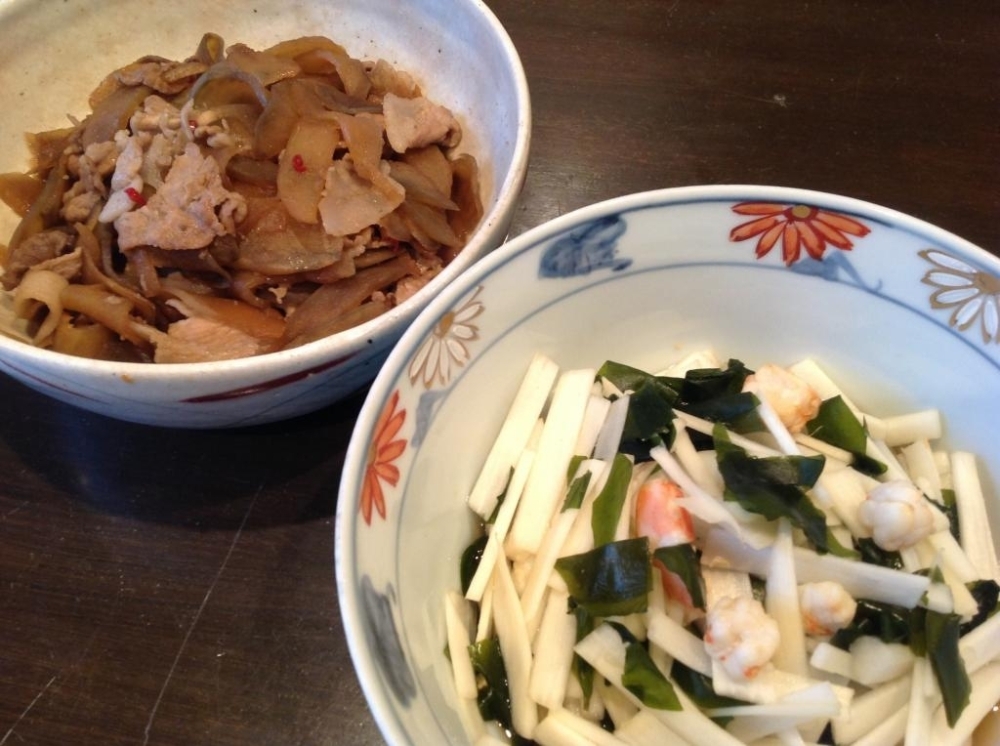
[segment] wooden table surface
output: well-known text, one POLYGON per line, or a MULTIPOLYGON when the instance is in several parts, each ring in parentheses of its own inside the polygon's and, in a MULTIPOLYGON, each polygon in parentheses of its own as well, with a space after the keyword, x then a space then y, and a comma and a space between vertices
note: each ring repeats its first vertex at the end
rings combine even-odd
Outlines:
MULTIPOLYGON (((341 464, 363 393, 308 417, 261 428, 216 432, 163 430, 117 422, 55 403, 4 377, 0 389, 0 746, 47 744, 382 744, 353 672, 340 622, 333 569, 334 511, 341 464)), ((520 51, 532 94, 534 121, 531 164, 512 234, 594 201, 651 188, 710 183, 759 183, 814 188, 877 202, 930 221, 1000 255, 1000 16, 991 2, 924 0, 576 1, 492 0, 491 5, 520 51)))

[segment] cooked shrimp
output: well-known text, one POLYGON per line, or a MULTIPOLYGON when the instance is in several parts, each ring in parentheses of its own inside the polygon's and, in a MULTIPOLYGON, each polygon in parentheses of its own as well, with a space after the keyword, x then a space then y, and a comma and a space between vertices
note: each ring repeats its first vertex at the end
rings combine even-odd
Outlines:
POLYGON ((935 525, 935 516, 920 490, 911 482, 904 480, 893 480, 880 484, 871 490, 858 508, 858 521, 872 532, 872 538, 879 547, 888 551, 897 551, 914 545, 933 532, 935 525))
MULTIPOLYGON (((648 537, 653 548, 692 543, 695 537, 692 519, 688 511, 679 503, 685 494, 676 483, 664 477, 656 477, 645 482, 640 488, 636 498, 635 525, 637 535, 648 537)), ((683 579, 660 562, 654 562, 655 567, 659 570, 665 595, 689 610, 694 609, 694 601, 683 579)))
POLYGON ((822 581, 799 585, 800 608, 806 633, 813 636, 828 636, 850 624, 854 617, 857 607, 857 603, 841 584, 834 581, 822 581))
POLYGON ((636 499, 635 519, 636 533, 649 539, 653 547, 673 546, 692 542, 695 536, 691 515, 679 502, 685 495, 678 485, 665 477, 656 477, 647 481, 640 487, 636 499))
POLYGON ((744 385, 744 391, 750 391, 766 401, 774 410, 789 432, 796 433, 803 431, 807 422, 815 417, 821 404, 821 398, 813 388, 804 380, 790 371, 775 364, 765 364, 756 370, 754 374, 748 377, 744 385))
POLYGON ((760 602, 750 597, 738 597, 724 596, 716 601, 707 612, 704 640, 706 650, 713 659, 721 664, 728 675, 737 680, 753 679, 771 659, 776 651, 780 641, 780 634, 777 622, 767 614, 760 602))

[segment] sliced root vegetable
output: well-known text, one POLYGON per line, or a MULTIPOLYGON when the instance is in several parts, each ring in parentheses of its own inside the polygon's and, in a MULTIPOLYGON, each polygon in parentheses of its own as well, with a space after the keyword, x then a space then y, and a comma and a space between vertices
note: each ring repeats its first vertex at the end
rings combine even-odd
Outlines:
POLYGON ((530 640, 518 597, 505 559, 501 554, 497 557, 494 581, 493 620, 507 672, 513 728, 520 736, 531 739, 538 722, 538 708, 529 693, 529 686, 532 658, 530 640))
MULTIPOLYGON (((742 746, 740 742, 698 710, 692 702, 678 690, 677 695, 683 707, 679 711, 646 709, 638 699, 621 684, 626 658, 625 646, 617 632, 606 624, 600 626, 578 643, 575 648, 577 653, 632 701, 654 716, 671 731, 676 732, 682 739, 694 744, 711 744, 715 746, 742 746)), ((667 743, 676 743, 668 739, 667 743)))
POLYGON ((558 366, 550 359, 538 353, 530 363, 511 406, 468 498, 468 506, 486 520, 493 514, 499 497, 507 483, 510 473, 528 442, 558 374, 558 366))
POLYGON ((881 437, 889 447, 897 447, 920 440, 928 440, 933 441, 939 439, 943 433, 942 419, 939 410, 931 409, 882 418, 881 423, 883 430, 881 437))
POLYGON ((824 641, 816 645, 810 656, 809 663, 816 670, 839 677, 845 680, 851 678, 852 664, 853 659, 850 652, 834 646, 824 641))
POLYGON ((740 530, 739 525, 728 510, 723 505, 721 500, 709 494, 693 480, 669 451, 660 445, 650 449, 650 455, 664 471, 685 493, 684 506, 691 514, 710 524, 718 524, 737 534, 740 530))
POLYGON ((535 740, 542 746, 580 746, 586 744, 596 746, 624 746, 628 742, 623 741, 610 732, 604 729, 598 724, 564 709, 557 709, 549 712, 540 722, 535 734, 535 740))
MULTIPOLYGON (((589 455, 594 453, 597 444, 602 436, 609 417, 609 412, 614 408, 613 404, 603 397, 592 393, 587 405, 583 421, 574 451, 575 454, 589 455)), ((610 452, 612 457, 616 451, 620 438, 620 431, 618 431, 618 439, 614 440, 610 452)), ((597 453, 594 458, 602 458, 597 453)))
POLYGON ((569 598, 567 593, 553 591, 549 594, 534 645, 535 654, 529 682, 529 693, 533 700, 543 707, 552 710, 562 707, 565 697, 567 683, 573 660, 573 648, 576 638, 576 617, 569 612, 569 598))
POLYGON ((445 598, 445 615, 449 653, 457 695, 461 698, 472 699, 477 698, 477 689, 476 678, 469 653, 468 647, 472 641, 471 634, 472 612, 467 601, 455 591, 450 591, 445 598))
POLYGON ((777 668, 803 676, 809 675, 803 624, 801 614, 793 553, 792 528, 787 519, 780 519, 777 539, 772 549, 769 571, 766 576, 765 610, 778 624, 781 637, 781 643, 772 660, 777 668))
POLYGON ((864 634, 850 646, 851 662, 850 678, 867 687, 873 687, 908 674, 912 671, 915 657, 908 645, 884 642, 876 637, 864 634))
POLYGON ((983 667, 971 676, 972 688, 969 704, 955 723, 954 727, 948 727, 943 707, 938 707, 933 715, 931 732, 929 742, 935 746, 961 746, 966 743, 977 726, 996 705, 1000 698, 1000 661, 983 667))
POLYGON ((934 709, 937 699, 937 691, 931 664, 926 658, 919 657, 915 659, 911 679, 911 686, 906 725, 907 741, 907 746, 934 746, 929 739, 934 709))
POLYGON ((478 567, 466 592, 466 598, 476 602, 480 600, 493 569, 497 554, 502 552, 502 547, 521 496, 529 472, 534 460, 534 451, 526 450, 520 454, 509 481, 504 501, 489 532, 489 537, 478 567))
MULTIPOLYGON (((835 740, 837 744, 851 744, 877 728, 885 719, 886 713, 895 713, 906 708, 909 700, 911 687, 911 676, 904 676, 858 695, 854 698, 849 712, 843 713, 832 720, 832 727, 835 740)), ((880 743, 896 743, 891 739, 880 743)))
POLYGON ((707 676, 711 676, 711 660, 701 639, 663 612, 650 612, 647 621, 647 636, 651 643, 663 650, 688 667, 707 676))
MULTIPOLYGON (((796 547, 793 551, 798 581, 802 583, 836 580, 855 598, 863 598, 913 608, 918 604, 930 585, 928 578, 861 562, 828 555, 820 555, 808 549, 796 547)), ((713 528, 707 535, 701 561, 709 567, 740 567, 752 574, 763 576, 768 570, 771 549, 753 549, 725 531, 713 528)))
POLYGON ((577 441, 596 371, 592 369, 578 369, 564 372, 557 380, 537 450, 537 457, 528 479, 520 506, 514 518, 507 544, 508 555, 516 556, 536 552, 564 493, 567 468, 577 441))
POLYGON ((959 520, 961 543, 969 559, 978 572, 981 579, 1000 580, 1000 573, 987 510, 985 497, 979 477, 975 454, 960 451, 952 453, 952 476, 959 520))
POLYGON ((905 705, 901 709, 891 710, 887 717, 883 712, 882 718, 874 728, 853 742, 853 746, 885 746, 885 744, 895 744, 902 743, 906 732, 909 710, 909 705, 905 705))

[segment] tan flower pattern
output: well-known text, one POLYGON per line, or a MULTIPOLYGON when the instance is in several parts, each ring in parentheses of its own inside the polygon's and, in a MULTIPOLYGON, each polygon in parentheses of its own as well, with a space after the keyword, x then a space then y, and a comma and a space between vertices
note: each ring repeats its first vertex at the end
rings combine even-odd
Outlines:
POLYGON ((444 314, 418 349, 408 367, 409 379, 413 385, 422 385, 427 391, 436 385, 444 387, 450 383, 457 370, 461 368, 471 359, 470 345, 480 338, 478 325, 472 322, 486 309, 478 298, 482 290, 480 285, 462 304, 444 314))
POLYGON ((961 331, 977 328, 984 343, 1000 343, 1000 278, 978 269, 951 254, 935 249, 925 249, 917 253, 933 266, 922 278, 923 283, 935 288, 929 299, 931 308, 936 310, 951 311, 949 325, 961 331))

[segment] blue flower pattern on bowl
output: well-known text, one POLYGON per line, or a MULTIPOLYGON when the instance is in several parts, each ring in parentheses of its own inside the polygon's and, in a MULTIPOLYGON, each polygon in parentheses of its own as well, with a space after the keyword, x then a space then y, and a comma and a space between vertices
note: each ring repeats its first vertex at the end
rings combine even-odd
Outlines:
POLYGON ((621 215, 610 215, 575 229, 565 236, 556 240, 542 255, 539 268, 539 276, 545 278, 563 278, 584 275, 596 270, 609 268, 614 271, 619 271, 631 266, 632 259, 617 256, 617 241, 625 233, 627 226, 621 215))

